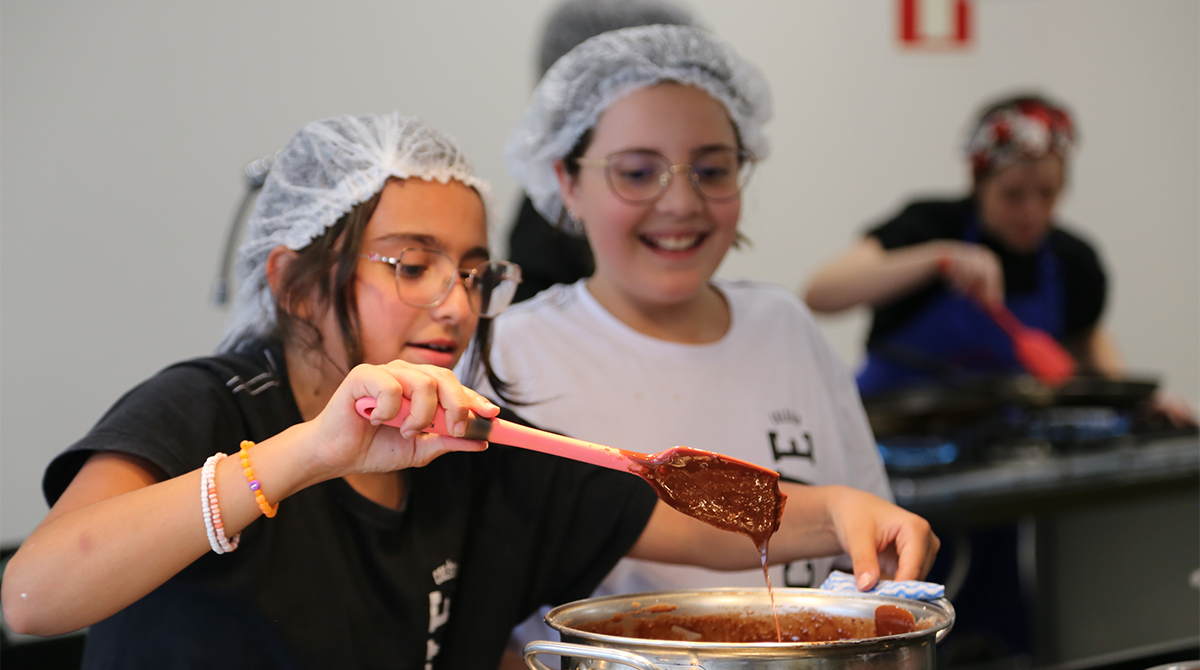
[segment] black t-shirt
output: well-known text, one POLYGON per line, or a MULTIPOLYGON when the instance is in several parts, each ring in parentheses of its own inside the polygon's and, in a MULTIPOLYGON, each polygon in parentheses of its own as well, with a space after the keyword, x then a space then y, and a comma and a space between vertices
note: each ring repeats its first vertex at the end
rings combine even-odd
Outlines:
MULTIPOLYGON (((586 598, 641 533, 658 498, 637 476, 495 444, 484 453, 448 453, 425 467, 406 470, 406 497, 401 511, 375 505, 339 479, 317 484, 282 501, 275 519, 260 518, 243 530, 238 550, 226 555, 206 554, 147 597, 89 629, 84 668, 424 668, 429 657, 433 668, 496 668, 512 627, 541 605, 586 598)), ((85 437, 51 462, 42 485, 47 499, 53 505, 91 452, 110 449, 146 458, 172 477, 197 469, 215 451, 236 452, 241 439, 261 441, 300 421, 278 345, 257 347, 250 354, 199 359, 172 366, 126 394, 85 437)), ((196 501, 197 532, 202 532, 200 502, 196 501)))
MULTIPOLYGON (((1064 291, 1064 328, 1066 341, 1085 334, 1098 323, 1105 304, 1107 289, 1106 276, 1098 256, 1090 244, 1056 223, 1045 240, 1058 262, 1064 291)), ((976 200, 970 198, 956 201, 919 201, 908 205, 894 218, 866 232, 889 250, 915 245, 938 239, 962 239, 967 222, 976 210, 976 200)), ((867 347, 876 345, 893 330, 903 325, 923 309, 930 300, 949 287, 939 278, 913 292, 875 309, 867 347)), ((1041 280, 1037 254, 1015 254, 981 230, 980 242, 996 253, 1001 261, 1006 295, 1018 295, 1036 291, 1041 280)))
POLYGON ((522 267, 522 280, 515 297, 516 301, 524 300, 555 284, 571 284, 594 273, 594 260, 590 246, 585 237, 567 233, 548 222, 535 210, 530 199, 526 197, 511 231, 509 241, 509 259, 522 267))

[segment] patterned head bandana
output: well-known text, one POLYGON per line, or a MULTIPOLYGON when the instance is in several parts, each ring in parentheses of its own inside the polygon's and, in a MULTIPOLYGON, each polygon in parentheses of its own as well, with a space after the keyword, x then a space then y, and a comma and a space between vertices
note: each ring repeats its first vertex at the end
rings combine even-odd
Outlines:
POLYGON ((1067 160, 1077 137, 1074 124, 1066 109, 1037 96, 1021 96, 992 105, 983 114, 970 136, 966 149, 976 181, 1023 158, 1040 158, 1051 154, 1067 160))

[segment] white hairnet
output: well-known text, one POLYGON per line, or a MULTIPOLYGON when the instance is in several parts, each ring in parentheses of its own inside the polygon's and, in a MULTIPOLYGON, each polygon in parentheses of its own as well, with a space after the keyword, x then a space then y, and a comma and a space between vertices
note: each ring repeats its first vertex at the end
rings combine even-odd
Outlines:
POLYGON ((270 334, 276 325, 274 300, 266 278, 266 261, 271 250, 280 244, 297 251, 305 247, 356 206, 380 192, 389 178, 415 178, 446 183, 453 179, 475 189, 486 202, 489 186, 475 175, 454 140, 418 120, 394 113, 387 115, 342 116, 309 123, 302 128, 276 156, 248 223, 246 237, 239 249, 234 273, 239 287, 218 351, 230 351, 251 337, 270 334))
POLYGON ((505 147, 506 165, 543 217, 552 222, 561 220, 562 205, 553 163, 566 156, 607 107, 622 96, 666 80, 700 87, 725 106, 745 147, 759 158, 765 158, 769 148, 762 128, 772 115, 771 95, 767 83, 759 70, 705 30, 688 26, 653 25, 611 31, 586 40, 555 63, 534 90, 531 103, 505 147))
POLYGON ((629 27, 660 24, 683 25, 698 25, 691 12, 684 7, 661 0, 566 0, 553 11, 545 25, 539 55, 539 77, 545 74, 554 62, 586 39, 605 32, 629 27))

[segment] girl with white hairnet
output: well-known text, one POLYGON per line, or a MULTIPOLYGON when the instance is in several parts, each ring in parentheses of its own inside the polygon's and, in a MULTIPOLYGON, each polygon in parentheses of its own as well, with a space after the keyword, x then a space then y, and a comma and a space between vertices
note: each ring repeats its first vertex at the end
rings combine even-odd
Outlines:
MULTIPOLYGON (((452 141, 419 122, 393 115, 333 118, 307 125, 279 154, 256 205, 237 268, 242 290, 218 354, 173 365, 123 396, 89 433, 50 463, 42 488, 53 509, 5 568, 2 597, 6 622, 19 632, 47 635, 89 627, 84 668, 496 668, 512 627, 541 604, 585 597, 622 555, 716 566, 752 567, 759 558, 746 540, 670 510, 635 476, 528 451, 421 433, 440 404, 454 433, 462 436, 467 412, 496 417, 499 408, 460 384, 450 370, 473 339, 480 368, 502 387, 487 365, 489 320, 508 304, 519 276, 515 265, 489 260, 483 188, 452 141), (404 397, 413 410, 400 429, 377 424, 395 416, 404 397), (378 404, 370 422, 355 413, 355 402, 370 395, 378 404)), ((791 501, 773 550, 786 559, 849 548, 871 572, 879 551, 915 573, 932 558, 933 538, 924 522, 879 501, 816 490, 791 501)))
MULTIPOLYGON (((545 22, 538 51, 537 78, 541 78, 556 61, 586 39, 605 32, 641 25, 698 25, 697 20, 687 8, 667 0, 563 0, 552 11, 545 22)), ((544 219, 526 196, 509 231, 508 247, 509 259, 521 265, 523 278, 514 300, 523 301, 556 283, 570 283, 591 275, 594 270, 593 254, 585 237, 564 232, 561 228, 544 219)))
MULTIPOLYGON (((555 63, 540 82, 506 149, 507 165, 543 216, 587 237, 595 257, 595 275, 573 284, 554 286, 497 319, 491 362, 525 405, 520 413, 536 424, 571 435, 650 453, 678 444, 729 454, 775 469, 793 484, 845 484, 890 500, 888 482, 852 378, 826 342, 807 309, 790 290, 761 283, 713 277, 728 250, 738 244, 742 192, 757 161, 768 153, 763 127, 772 113, 768 86, 758 70, 704 30, 696 27, 655 25, 608 32, 584 42, 555 63)), ((763 584, 762 570, 733 573, 624 559, 604 583, 601 594, 763 584)), ((772 568, 773 585, 820 586, 835 559, 819 557, 772 568)), ((532 621, 516 633, 520 641, 554 633, 532 621)), ((904 580, 921 576, 919 565, 886 568, 904 580)), ((607 498, 619 502, 624 493, 612 490, 607 498)), ((859 573, 865 586, 875 578, 859 573)))

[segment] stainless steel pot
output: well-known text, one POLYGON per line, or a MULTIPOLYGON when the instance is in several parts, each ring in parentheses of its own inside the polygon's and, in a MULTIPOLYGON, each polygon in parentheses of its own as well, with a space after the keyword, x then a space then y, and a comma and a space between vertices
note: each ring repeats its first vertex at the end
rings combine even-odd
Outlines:
POLYGON ((595 670, 631 667, 640 670, 726 670, 750 668, 757 670, 861 670, 876 669, 931 670, 935 667, 935 644, 948 633, 954 622, 954 608, 944 599, 926 602, 863 594, 801 589, 775 589, 775 600, 781 614, 808 609, 839 616, 872 618, 876 607, 886 604, 902 607, 910 612, 925 629, 898 635, 832 642, 737 643, 652 640, 591 633, 579 628, 610 620, 616 615, 656 617, 655 611, 669 608, 671 616, 735 615, 771 617, 771 606, 767 589, 726 589, 633 594, 583 600, 551 609, 545 621, 562 635, 562 642, 531 642, 524 649, 526 664, 534 670, 550 670, 537 656, 555 655, 564 657, 564 668, 595 670))

